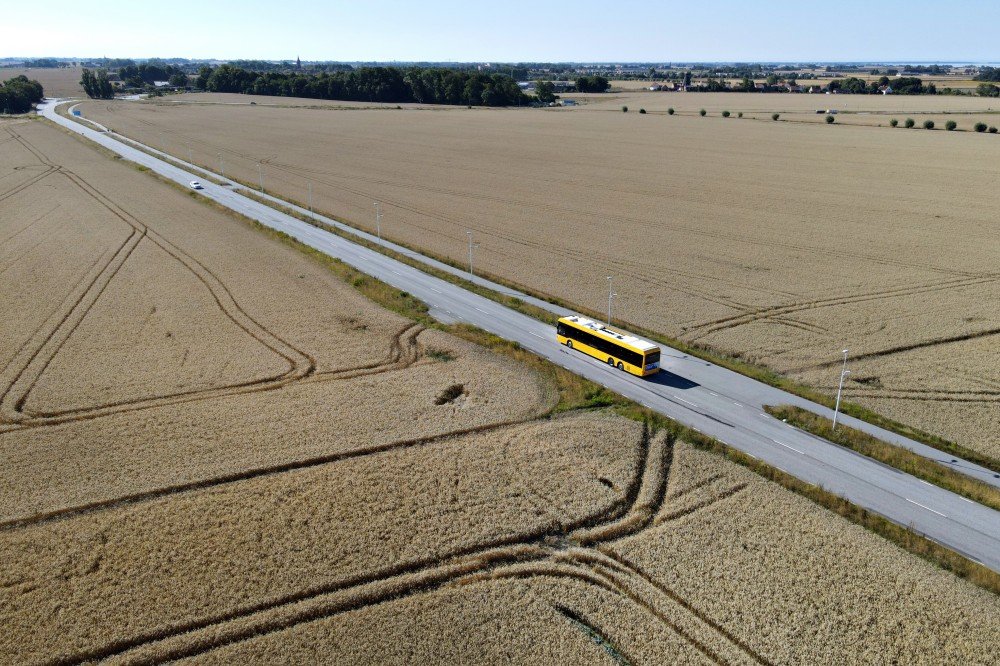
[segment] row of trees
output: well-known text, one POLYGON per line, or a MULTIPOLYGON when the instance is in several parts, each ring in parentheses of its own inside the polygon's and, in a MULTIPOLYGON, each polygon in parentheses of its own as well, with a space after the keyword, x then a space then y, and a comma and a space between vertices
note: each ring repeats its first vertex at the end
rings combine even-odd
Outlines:
POLYGON ((25 113, 31 110, 33 104, 37 104, 43 99, 44 93, 43 88, 37 80, 29 80, 24 74, 10 79, 0 84, 0 112, 7 114, 16 114, 25 113))
POLYGON ((82 75, 81 84, 88 97, 96 99, 113 99, 114 89, 110 81, 106 70, 99 70, 96 74, 92 71, 88 69, 84 69, 82 75))
POLYGON ((463 71, 435 68, 427 68, 365 67, 350 71, 338 71, 313 74, 278 72, 258 72, 229 65, 222 65, 216 68, 202 67, 195 82, 196 88, 212 92, 229 92, 264 95, 304 97, 335 100, 398 103, 413 102, 435 104, 496 106, 510 106, 530 102, 512 78, 503 74, 486 74, 476 71, 463 71))

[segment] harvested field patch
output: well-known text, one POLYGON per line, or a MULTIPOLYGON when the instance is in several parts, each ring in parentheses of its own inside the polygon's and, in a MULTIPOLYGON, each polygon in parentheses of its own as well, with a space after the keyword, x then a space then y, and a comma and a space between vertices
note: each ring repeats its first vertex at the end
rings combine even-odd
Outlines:
MULTIPOLYGON (((964 358, 940 345, 937 363, 969 365, 965 372, 925 373, 912 354, 889 353, 896 348, 923 345, 932 353, 940 341, 979 335, 988 347, 1000 326, 994 303, 1000 295, 994 248, 998 229, 993 173, 1000 145, 987 135, 848 126, 848 113, 992 114, 994 101, 986 98, 637 93, 582 96, 589 103, 577 109, 513 110, 418 109, 363 111, 294 107, 310 100, 269 98, 281 107, 231 105, 231 96, 220 96, 218 104, 185 104, 183 96, 169 102, 83 104, 84 114, 153 145, 217 170, 222 152, 227 175, 256 184, 259 161, 267 190, 304 204, 311 186, 315 208, 374 231, 373 200, 382 202, 384 235, 460 263, 467 258, 467 229, 476 233, 479 270, 592 309, 602 309, 607 275, 615 275, 616 313, 627 322, 765 365, 830 394, 838 373, 825 367, 846 345, 858 359, 851 365, 854 376, 880 375, 887 396, 920 389, 965 392, 969 411, 934 400, 919 401, 920 427, 996 458, 1000 440, 983 387, 1000 383, 1000 367, 983 348, 964 358), (789 122, 750 122, 752 113, 813 114, 813 106, 846 105, 836 127, 789 122), (677 116, 621 114, 622 95, 636 97, 652 113, 660 102, 679 108, 677 116), (696 116, 699 107, 747 111, 745 119, 696 116)), ((847 398, 904 421, 914 409, 849 382, 847 398)))
POLYGON ((84 97, 84 91, 80 83, 83 67, 67 67, 63 68, 0 68, 0 80, 4 80, 21 75, 25 75, 30 79, 39 81, 42 86, 47 97, 84 97))

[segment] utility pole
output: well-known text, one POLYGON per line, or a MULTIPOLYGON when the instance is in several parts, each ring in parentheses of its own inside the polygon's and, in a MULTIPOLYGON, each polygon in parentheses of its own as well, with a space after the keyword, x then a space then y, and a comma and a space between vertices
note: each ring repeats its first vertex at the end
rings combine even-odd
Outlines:
POLYGON ((218 155, 220 162, 220 173, 221 177, 225 178, 224 169, 224 161, 221 152, 218 155))
POLYGON ((309 212, 312 213, 313 211, 313 206, 312 187, 311 180, 308 184, 308 194, 309 212))
POLYGON ((260 190, 262 194, 264 191, 264 186, 262 168, 261 164, 258 162, 256 165, 258 169, 259 175, 260 190))
POLYGON ((188 147, 189 161, 190 164, 193 164, 193 154, 191 144, 190 146, 190 142, 187 147, 188 147))
POLYGON ((843 356, 843 365, 836 399, 835 410, 833 418, 831 430, 835 430, 837 423, 839 412, 839 408, 844 381, 846 376, 850 374, 850 370, 846 370, 846 366, 849 349, 842 350, 843 356))
POLYGON ((607 320, 607 325, 610 327, 612 319, 612 299, 618 295, 612 291, 612 276, 607 276, 608 286, 608 297, 607 320))
POLYGON ((473 265, 473 249, 479 246, 479 243, 473 243, 473 232, 470 230, 467 231, 468 245, 469 273, 470 278, 474 278, 473 265))
POLYGON ((380 206, 380 202, 376 201, 374 205, 376 213, 376 228, 377 236, 381 241, 381 236, 380 223, 382 218, 382 214, 380 206))

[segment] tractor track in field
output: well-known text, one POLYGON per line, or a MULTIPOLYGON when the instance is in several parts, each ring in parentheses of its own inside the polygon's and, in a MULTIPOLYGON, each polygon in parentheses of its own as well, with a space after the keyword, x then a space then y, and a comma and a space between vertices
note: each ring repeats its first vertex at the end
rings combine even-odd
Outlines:
MULTIPOLYGON (((674 446, 673 438, 665 433, 652 435, 646 425, 638 443, 641 453, 636 472, 621 498, 599 512, 569 524, 538 528, 522 535, 456 549, 440 556, 395 564, 376 572, 349 576, 209 616, 180 621, 47 661, 51 664, 80 664, 97 660, 134 664, 156 664, 200 655, 295 627, 442 589, 505 579, 572 578, 616 595, 648 613, 660 625, 674 633, 715 664, 766 664, 772 663, 681 596, 614 551, 614 542, 642 533, 653 525, 653 519, 671 501, 666 492, 674 446)), ((720 501, 732 494, 719 493, 698 504, 700 509, 720 501)), ((433 439, 456 437, 453 433, 433 439)))
MULTIPOLYGON (((816 299, 760 308, 753 311, 687 326, 684 331, 684 337, 690 341, 695 341, 717 332, 794 313, 831 307, 924 294, 939 291, 958 289, 997 282, 1000 276, 994 275, 987 275, 921 284, 829 298, 816 299)), ((870 354, 872 356, 895 352, 889 351, 870 354)), ((815 367, 833 367, 828 364, 819 364, 815 367)), ((925 343, 916 343, 918 347, 925 343)))
POLYGON ((107 250, 91 265, 72 289, 70 295, 28 339, 0 375, 0 435, 27 427, 38 427, 89 419, 130 410, 146 409, 195 400, 213 399, 234 394, 275 389, 308 378, 313 381, 344 379, 408 367, 418 360, 419 351, 416 338, 422 328, 409 325, 394 336, 386 358, 370 364, 335 371, 317 372, 315 358, 297 349, 263 326, 243 309, 221 279, 191 256, 117 206, 76 174, 51 163, 45 155, 22 136, 7 127, 7 133, 48 168, 45 174, 58 172, 130 229, 129 235, 118 247, 107 250), (145 240, 152 242, 196 277, 212 296, 218 309, 241 330, 287 362, 288 369, 277 375, 219 387, 166 393, 145 398, 109 402, 76 409, 33 411, 25 407, 29 396, 48 367, 138 245, 145 240))

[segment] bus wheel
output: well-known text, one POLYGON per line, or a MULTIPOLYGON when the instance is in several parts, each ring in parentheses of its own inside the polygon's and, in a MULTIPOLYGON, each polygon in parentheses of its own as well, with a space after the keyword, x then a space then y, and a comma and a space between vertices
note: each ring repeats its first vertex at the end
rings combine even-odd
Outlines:
POLYGON ((573 348, 573 344, 572 340, 567 340, 566 345, 567 347, 571 349, 573 348))
POLYGON ((611 366, 613 367, 615 363, 614 359, 611 357, 609 357, 607 363, 611 366))
POLYGON ((618 362, 617 365, 617 369, 620 370, 624 370, 624 367, 622 362, 618 362))

